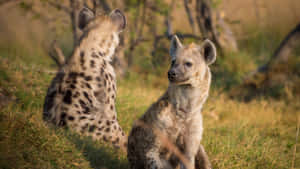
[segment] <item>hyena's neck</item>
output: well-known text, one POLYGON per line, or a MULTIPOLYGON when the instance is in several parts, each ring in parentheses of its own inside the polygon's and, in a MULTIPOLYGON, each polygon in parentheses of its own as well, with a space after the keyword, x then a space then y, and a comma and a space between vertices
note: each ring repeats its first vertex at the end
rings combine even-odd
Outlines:
POLYGON ((184 112, 182 113, 187 113, 191 114, 195 112, 200 112, 204 103, 206 100, 209 92, 210 84, 210 74, 209 70, 208 70, 203 80, 198 79, 195 83, 194 85, 189 84, 187 85, 180 85, 170 84, 167 92, 173 106, 178 110, 184 112))
POLYGON ((102 65, 105 61, 108 65, 111 60, 117 46, 119 42, 119 38, 117 34, 113 32, 103 32, 95 30, 91 30, 90 32, 84 34, 82 39, 80 43, 75 49, 71 58, 70 57, 69 66, 79 68, 84 71, 87 70, 91 70, 88 68, 96 68, 100 65, 102 65))

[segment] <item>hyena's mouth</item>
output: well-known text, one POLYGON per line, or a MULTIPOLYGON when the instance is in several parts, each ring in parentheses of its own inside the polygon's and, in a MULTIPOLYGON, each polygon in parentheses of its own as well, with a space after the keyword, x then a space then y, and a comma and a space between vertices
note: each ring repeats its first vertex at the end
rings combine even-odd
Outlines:
POLYGON ((169 77, 169 81, 172 83, 176 84, 177 85, 182 85, 190 83, 189 82, 189 78, 182 79, 170 78, 169 77))

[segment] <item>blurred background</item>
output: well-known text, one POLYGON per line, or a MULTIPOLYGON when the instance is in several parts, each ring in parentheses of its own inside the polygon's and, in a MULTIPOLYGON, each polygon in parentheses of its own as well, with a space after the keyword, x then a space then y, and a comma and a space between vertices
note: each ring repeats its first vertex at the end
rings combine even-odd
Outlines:
POLYGON ((104 151, 102 143, 96 143, 87 138, 79 138, 60 129, 51 130, 41 120, 43 101, 47 88, 58 69, 71 54, 75 44, 81 36, 77 26, 77 14, 84 5, 104 15, 116 8, 123 10, 128 20, 127 28, 121 35, 121 43, 112 62, 118 75, 118 94, 117 103, 118 119, 128 134, 132 124, 166 89, 168 85, 166 73, 169 67, 169 43, 171 35, 177 34, 184 44, 194 42, 200 44, 205 38, 209 38, 216 44, 218 53, 217 60, 212 67, 213 80, 210 96, 203 110, 205 130, 203 143, 215 168, 300 168, 299 136, 300 115, 300 1, 293 0, 137 0, 0 0, 0 135, 0 168, 129 168, 125 155, 110 149, 104 151))

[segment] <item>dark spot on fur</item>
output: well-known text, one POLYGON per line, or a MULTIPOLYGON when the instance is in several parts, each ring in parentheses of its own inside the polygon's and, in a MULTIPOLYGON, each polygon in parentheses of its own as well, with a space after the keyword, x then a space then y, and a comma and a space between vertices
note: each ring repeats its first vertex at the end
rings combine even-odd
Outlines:
POLYGON ((95 98, 96 97, 101 93, 99 91, 95 91, 94 94, 95 98))
POLYGON ((99 58, 99 57, 94 51, 91 56, 94 58, 99 58))
POLYGON ((96 79, 99 83, 101 80, 102 79, 98 76, 97 75, 96 79))
POLYGON ((111 90, 111 88, 108 88, 108 92, 112 91, 111 90))
POLYGON ((71 104, 72 102, 72 94, 71 90, 67 90, 67 91, 63 99, 63 102, 67 104, 71 104))
POLYGON ((101 83, 100 83, 97 85, 100 89, 102 87, 101 83))
POLYGON ((86 116, 82 116, 78 119, 81 120, 87 119, 87 117, 86 116))
POLYGON ((116 120, 116 116, 114 114, 113 119, 114 120, 116 120))
POLYGON ((103 140, 106 142, 109 140, 105 137, 107 136, 103 136, 103 140))
POLYGON ((66 115, 65 111, 64 113, 63 111, 60 116, 61 119, 65 119, 66 115))
POLYGON ((80 62, 81 66, 83 66, 85 61, 84 60, 84 51, 81 51, 80 54, 80 62))
POLYGON ((74 105, 77 109, 79 107, 78 104, 74 104, 74 105))
POLYGON ((71 89, 75 89, 77 87, 73 84, 71 84, 70 87, 71 89))
POLYGON ((107 82, 105 81, 103 82, 105 87, 107 86, 107 82))
POLYGON ((91 81, 92 79, 92 77, 90 76, 86 76, 85 79, 87 81, 91 81))
POLYGON ((108 104, 110 103, 110 99, 108 97, 105 103, 108 104))
POLYGON ((115 99, 115 95, 112 95, 111 98, 114 99, 115 99))
POLYGON ((105 132, 109 132, 110 130, 110 128, 106 128, 105 131, 105 132))
POLYGON ((108 126, 110 126, 110 121, 108 119, 106 122, 107 127, 108 126))
POLYGON ((102 67, 101 67, 101 74, 102 76, 104 72, 104 68, 102 67))
POLYGON ((80 98, 79 102, 81 106, 81 107, 85 107, 86 105, 86 103, 82 100, 80 98))
POLYGON ((95 66, 95 62, 96 61, 92 60, 90 62, 90 67, 94 68, 95 66))
POLYGON ((84 51, 81 51, 80 54, 81 57, 84 57, 84 51))
POLYGON ((65 126, 66 125, 66 121, 65 120, 66 116, 67 116, 65 112, 62 112, 60 116, 59 126, 65 126))
POLYGON ((112 106, 111 104, 110 109, 113 110, 113 105, 112 106))
POLYGON ((103 52, 99 52, 99 55, 103 57, 104 55, 104 53, 103 52))
POLYGON ((87 83, 85 83, 85 84, 87 88, 92 89, 91 85, 87 83))
POLYGON ((81 114, 81 112, 79 111, 75 111, 78 113, 76 114, 81 114))
POLYGON ((76 98, 80 96, 80 93, 77 91, 76 91, 73 97, 76 98))
POLYGON ((74 117, 72 116, 68 116, 68 120, 73 121, 74 121, 74 117))
POLYGON ((100 120, 99 119, 98 124, 101 124, 103 122, 100 120))
POLYGON ((108 76, 109 75, 105 74, 105 79, 108 80, 108 76))
POLYGON ((104 128, 105 127, 102 127, 98 128, 98 131, 102 131, 104 128))
POLYGON ((92 101, 89 97, 87 92, 83 92, 85 98, 92 104, 92 101))
POLYGON ((93 132, 95 130, 96 126, 95 125, 91 125, 89 129, 89 132, 93 132))
POLYGON ((69 74, 69 78, 72 79, 76 78, 78 75, 78 73, 76 72, 70 72, 69 74))
POLYGON ((80 72, 79 75, 80 77, 84 77, 85 76, 84 72, 80 72))

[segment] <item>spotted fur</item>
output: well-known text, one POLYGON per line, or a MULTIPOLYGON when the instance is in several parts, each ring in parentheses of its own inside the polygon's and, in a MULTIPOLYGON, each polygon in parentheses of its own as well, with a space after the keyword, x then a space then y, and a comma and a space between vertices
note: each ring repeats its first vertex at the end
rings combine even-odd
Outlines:
POLYGON ((170 83, 168 88, 164 95, 156 102, 152 105, 133 127, 128 138, 128 159, 132 169, 173 169, 179 167, 182 169, 210 169, 211 167, 207 156, 200 142, 202 137, 203 130, 201 109, 208 96, 211 80, 211 73, 208 66, 215 61, 216 51, 213 43, 208 40, 204 41, 201 46, 194 44, 187 46, 183 46, 175 35, 172 40, 170 52, 172 64, 168 74, 170 83), (175 149, 179 150, 183 157, 177 154, 175 149), (170 144, 175 145, 175 148, 170 148, 170 144), (187 162, 184 163, 185 158, 187 162))
POLYGON ((80 42, 75 48, 72 55, 68 61, 59 71, 53 80, 49 88, 45 99, 43 116, 46 121, 51 122, 58 126, 65 126, 75 131, 92 137, 97 140, 101 140, 109 142, 115 146, 126 150, 127 138, 117 120, 117 115, 115 107, 116 91, 116 76, 113 68, 110 62, 115 50, 119 43, 119 39, 118 35, 125 27, 126 21, 124 15, 118 10, 113 11, 109 16, 95 16, 91 10, 84 8, 80 14, 80 23, 79 27, 83 29, 83 35, 80 42))

